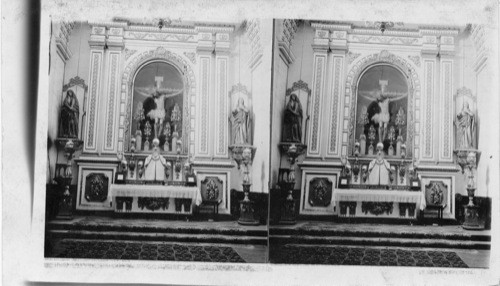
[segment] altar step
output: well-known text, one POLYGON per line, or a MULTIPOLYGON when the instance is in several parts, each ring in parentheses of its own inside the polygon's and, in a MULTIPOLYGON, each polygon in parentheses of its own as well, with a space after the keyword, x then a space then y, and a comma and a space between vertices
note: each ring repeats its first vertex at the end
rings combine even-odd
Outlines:
POLYGON ((489 231, 474 232, 461 230, 459 226, 407 226, 373 225, 368 224, 362 225, 343 224, 341 225, 316 223, 312 226, 303 225, 282 227, 274 227, 270 228, 269 238, 270 244, 303 244, 326 245, 374 246, 437 248, 446 248, 465 249, 488 250, 491 248, 490 242, 491 238, 489 231))
POLYGON ((95 218, 96 219, 88 218, 77 218, 72 221, 51 221, 47 223, 47 234, 52 239, 61 239, 70 238, 74 239, 107 240, 148 241, 168 242, 213 243, 237 244, 258 245, 267 245, 267 226, 240 226, 235 221, 212 222, 173 221, 140 219, 129 219, 95 218))
POLYGON ((194 234, 172 233, 138 233, 115 231, 106 231, 102 232, 92 231, 79 231, 57 230, 53 230, 50 232, 52 238, 57 238, 61 239, 65 238, 80 239, 107 240, 147 241, 168 242, 213 243, 236 244, 263 245, 267 245, 267 238, 256 236, 248 236, 208 234, 194 234))

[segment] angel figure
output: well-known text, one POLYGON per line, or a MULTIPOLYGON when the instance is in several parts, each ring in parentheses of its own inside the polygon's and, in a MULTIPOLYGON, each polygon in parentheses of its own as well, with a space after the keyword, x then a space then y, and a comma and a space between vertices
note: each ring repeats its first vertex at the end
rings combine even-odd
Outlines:
POLYGON ((182 93, 184 89, 165 88, 160 86, 162 81, 163 81, 163 77, 155 77, 156 85, 155 87, 136 87, 135 91, 146 98, 143 103, 144 113, 146 117, 154 121, 154 135, 156 139, 161 133, 162 135, 163 123, 166 115, 165 108, 165 99, 176 96, 182 93))
POLYGON ((377 103, 380 109, 380 111, 371 117, 371 121, 379 125, 378 131, 379 137, 379 142, 383 142, 387 134, 388 124, 390 120, 389 106, 389 102, 398 100, 407 96, 407 93, 395 92, 388 92, 386 89, 388 82, 387 80, 379 80, 380 90, 366 91, 360 91, 358 94, 370 100, 376 100, 377 103))

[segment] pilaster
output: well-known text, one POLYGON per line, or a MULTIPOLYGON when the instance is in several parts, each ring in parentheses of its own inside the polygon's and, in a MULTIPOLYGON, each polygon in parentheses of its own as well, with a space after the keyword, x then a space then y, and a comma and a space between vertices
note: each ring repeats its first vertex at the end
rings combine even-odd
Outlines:
POLYGON ((215 117, 215 141, 213 153, 215 158, 229 159, 228 145, 229 143, 229 111, 228 80, 228 72, 230 48, 230 33, 216 33, 215 50, 215 107, 214 111, 215 117))
POLYGON ((198 129, 196 141, 197 142, 195 156, 209 158, 213 156, 213 150, 212 146, 213 142, 213 132, 214 124, 210 124, 211 118, 215 115, 211 106, 213 106, 213 80, 213 54, 215 49, 214 38, 214 34, 209 31, 199 30, 198 35, 197 54, 199 86, 197 100, 197 114, 200 115, 196 117, 197 123, 196 131, 198 129))
POLYGON ((91 32, 89 43, 90 48, 89 79, 89 94, 86 106, 86 122, 85 126, 86 126, 84 141, 83 152, 88 153, 98 153, 98 138, 99 134, 98 130, 99 122, 99 103, 101 96, 102 89, 101 86, 101 81, 103 69, 104 48, 106 43, 106 30, 104 26, 93 26, 91 32))
POLYGON ((322 112, 324 101, 324 97, 326 86, 326 72, 328 58, 329 42, 329 30, 316 30, 312 46, 314 51, 313 56, 313 69, 312 100, 309 113, 311 117, 310 127, 308 131, 308 147, 306 157, 321 157, 321 130, 323 130, 321 125, 323 116, 322 112))
POLYGON ((112 27, 108 29, 106 45, 108 47, 105 52, 106 62, 105 70, 107 75, 106 80, 106 87, 105 91, 106 97, 105 96, 106 102, 104 103, 106 107, 105 112, 102 116, 104 120, 104 143, 102 147, 102 153, 117 153, 117 136, 120 140, 124 140, 125 132, 124 128, 118 128, 118 115, 126 110, 120 110, 119 85, 121 66, 122 52, 124 47, 123 34, 123 28, 112 27))
POLYGON ((441 162, 453 162, 453 119, 454 115, 453 100, 454 82, 453 78, 454 72, 454 65, 455 45, 453 36, 440 36, 440 55, 439 62, 440 80, 439 78, 440 86, 439 106, 442 111, 437 113, 438 121, 442 123, 439 126, 439 149, 438 160, 441 162))
POLYGON ((435 141, 436 139, 433 132, 435 124, 435 115, 437 98, 436 91, 436 75, 437 55, 439 51, 438 42, 438 38, 436 35, 423 32, 423 41, 421 53, 423 61, 423 81, 422 104, 421 113, 422 123, 421 150, 421 155, 420 157, 422 161, 435 161, 437 157, 435 150, 435 141))
POLYGON ((347 144, 347 137, 341 138, 339 135, 342 129, 340 121, 342 117, 341 116, 343 92, 343 86, 345 66, 345 57, 347 49, 347 31, 333 30, 330 34, 330 41, 329 45, 331 53, 329 53, 329 63, 328 88, 325 108, 326 106, 326 116, 323 117, 328 120, 328 135, 325 139, 326 153, 326 157, 340 157, 340 141, 344 139, 347 144))

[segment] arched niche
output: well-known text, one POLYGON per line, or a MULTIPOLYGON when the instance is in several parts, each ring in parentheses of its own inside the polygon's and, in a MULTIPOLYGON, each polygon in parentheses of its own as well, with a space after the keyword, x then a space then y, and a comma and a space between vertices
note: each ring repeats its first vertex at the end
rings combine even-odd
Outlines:
POLYGON ((120 131, 124 133, 123 137, 119 136, 121 143, 123 149, 120 150, 120 141, 119 144, 119 151, 130 151, 130 140, 133 133, 132 125, 134 122, 133 117, 137 111, 133 109, 134 105, 134 82, 139 72, 145 67, 153 63, 163 63, 169 65, 177 70, 182 78, 183 92, 182 106, 180 106, 182 119, 181 133, 182 147, 181 154, 188 154, 190 149, 190 145, 195 144, 189 140, 190 136, 190 132, 194 131, 190 123, 196 114, 191 114, 190 109, 191 102, 195 102, 196 91, 195 78, 194 73, 189 63, 182 57, 161 47, 155 49, 143 52, 130 59, 123 72, 122 79, 122 99, 121 104, 124 105, 125 112, 121 112, 119 121, 120 131))
MULTIPOLYGON (((372 54, 362 58, 355 63, 347 75, 346 80, 346 95, 349 99, 345 104, 345 109, 355 116, 349 116, 348 142, 347 147, 349 156, 354 155, 354 143, 360 138, 356 138, 358 130, 358 123, 359 119, 357 115, 362 111, 358 109, 358 100, 360 96, 358 89, 360 82, 366 74, 374 69, 384 67, 391 70, 394 73, 400 73, 405 80, 407 91, 406 114, 406 135, 403 140, 406 145, 406 151, 407 157, 412 158, 414 154, 415 120, 415 113, 418 109, 415 108, 415 99, 420 97, 420 81, 415 67, 404 59, 384 50, 377 54, 372 54)), ((391 117, 396 114, 390 114, 391 117)))

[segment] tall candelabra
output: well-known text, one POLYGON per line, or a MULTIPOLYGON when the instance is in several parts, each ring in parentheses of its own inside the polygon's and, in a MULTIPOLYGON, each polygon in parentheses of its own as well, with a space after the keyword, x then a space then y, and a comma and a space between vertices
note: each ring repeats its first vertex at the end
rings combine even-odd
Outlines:
POLYGON ((481 222, 479 218, 479 207, 474 204, 474 199, 476 187, 475 174, 480 156, 481 152, 473 149, 467 150, 455 150, 455 154, 457 159, 457 163, 461 168, 466 180, 466 188, 469 199, 468 204, 464 208, 464 222, 462 226, 464 229, 475 230, 480 230, 484 229, 484 223, 481 222))
POLYGON ((281 188, 284 188, 288 192, 282 206, 281 213, 280 224, 296 224, 296 202, 293 196, 293 191, 296 183, 295 172, 297 157, 303 153, 306 149, 306 145, 298 143, 287 144, 283 143, 281 145, 281 150, 286 153, 290 165, 288 173, 283 178, 282 182, 280 182, 281 188))
POLYGON ((82 147, 83 141, 76 139, 61 138, 56 140, 59 146, 64 147, 64 152, 66 159, 66 164, 58 169, 65 169, 62 175, 59 171, 56 180, 60 186, 64 186, 64 190, 61 198, 59 204, 58 213, 56 217, 58 219, 72 219, 73 209, 72 196, 70 191, 70 187, 73 177, 72 166, 74 157, 74 153, 82 147))
POLYGON ((251 180, 250 176, 249 165, 251 165, 255 152, 255 147, 251 146, 240 146, 230 146, 232 157, 237 163, 239 169, 242 164, 243 166, 243 176, 242 185, 244 194, 244 198, 240 202, 240 216, 237 222, 242 225, 258 225, 259 221, 256 220, 254 216, 254 202, 250 200, 249 196, 251 185, 251 180))

